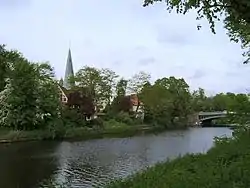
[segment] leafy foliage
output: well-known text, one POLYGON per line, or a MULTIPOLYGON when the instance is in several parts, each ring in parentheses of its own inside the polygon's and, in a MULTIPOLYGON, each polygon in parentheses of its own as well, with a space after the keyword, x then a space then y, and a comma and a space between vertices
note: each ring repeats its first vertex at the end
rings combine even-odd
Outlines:
POLYGON ((86 116, 92 116, 95 112, 94 100, 89 89, 89 88, 84 87, 86 88, 75 87, 75 88, 69 91, 68 92, 68 101, 66 105, 70 108, 72 108, 76 110, 79 113, 86 116))
POLYGON ((25 60, 22 55, 18 52, 14 50, 7 50, 5 45, 0 45, 0 90, 1 92, 4 88, 6 84, 6 80, 8 77, 8 73, 9 75, 10 68, 14 62, 19 61, 23 61, 25 60))
POLYGON ((128 87, 129 93, 136 94, 140 93, 143 88, 145 84, 149 83, 150 81, 151 76, 148 74, 142 71, 137 74, 133 75, 132 77, 128 82, 128 87))
POLYGON ((59 111, 59 97, 57 91, 56 85, 52 78, 53 76, 53 71, 51 67, 46 63, 40 64, 30 63, 18 53, 11 51, 3 50, 5 56, 9 57, 8 62, 8 70, 6 73, 6 79, 4 79, 5 85, 4 89, 0 93, 0 125, 7 127, 11 127, 17 130, 31 130, 35 129, 42 128, 49 125, 54 120, 58 117, 59 111))
POLYGON ((119 97, 127 95, 126 94, 127 87, 128 81, 129 80, 126 80, 122 78, 118 81, 118 82, 116 86, 116 90, 115 88, 116 92, 116 97, 119 97))
POLYGON ((117 114, 115 118, 116 121, 119 122, 123 123, 127 125, 132 125, 136 122, 130 117, 132 116, 128 113, 124 112, 121 112, 117 114))
POLYGON ((143 89, 141 95, 142 100, 145 106, 145 112, 146 110, 145 119, 151 122, 155 122, 159 124, 165 125, 166 127, 178 125, 181 122, 182 126, 186 124, 186 120, 189 113, 190 115, 190 102, 191 96, 189 91, 189 87, 186 82, 182 79, 177 79, 173 77, 165 78, 156 80, 154 85, 150 85, 146 84, 143 89))
POLYGON ((118 77, 115 72, 109 69, 99 69, 92 67, 85 66, 77 72, 74 78, 77 84, 77 86, 82 87, 89 88, 91 95, 94 99, 94 102, 99 106, 103 106, 103 104, 110 104, 114 90, 113 90, 116 83, 116 78, 118 77))

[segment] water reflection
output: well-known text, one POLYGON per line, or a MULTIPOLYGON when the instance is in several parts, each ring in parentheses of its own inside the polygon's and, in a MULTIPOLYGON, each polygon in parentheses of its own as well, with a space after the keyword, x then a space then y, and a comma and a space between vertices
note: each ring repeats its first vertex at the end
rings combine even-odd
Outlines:
POLYGON ((9 188, 17 187, 18 182, 20 187, 28 188, 48 179, 53 178, 56 182, 63 183, 69 187, 103 187, 104 184, 118 177, 125 177, 139 170, 163 160, 187 153, 196 152, 206 152, 213 144, 213 136, 231 135, 231 130, 226 128, 196 128, 190 130, 165 132, 157 135, 146 135, 126 138, 101 139, 79 142, 44 143, 46 142, 34 144, 12 145, 6 148, 2 147, 0 149, 1 154, 0 159, 0 187, 9 188))
POLYGON ((35 186, 44 179, 48 179, 51 174, 56 171, 57 164, 56 163, 57 157, 53 156, 53 152, 58 144, 53 142, 49 143, 43 142, 44 143, 34 142, 29 143, 22 143, 9 145, 0 145, 0 188, 30 188, 35 186))

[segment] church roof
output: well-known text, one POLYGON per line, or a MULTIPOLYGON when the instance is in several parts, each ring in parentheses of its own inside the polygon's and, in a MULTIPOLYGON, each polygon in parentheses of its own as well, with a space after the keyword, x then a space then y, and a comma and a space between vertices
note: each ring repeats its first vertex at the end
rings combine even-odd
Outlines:
POLYGON ((73 65, 71 54, 71 50, 69 48, 68 54, 65 73, 63 84, 63 86, 67 89, 71 88, 70 87, 69 78, 70 76, 74 76, 73 65))

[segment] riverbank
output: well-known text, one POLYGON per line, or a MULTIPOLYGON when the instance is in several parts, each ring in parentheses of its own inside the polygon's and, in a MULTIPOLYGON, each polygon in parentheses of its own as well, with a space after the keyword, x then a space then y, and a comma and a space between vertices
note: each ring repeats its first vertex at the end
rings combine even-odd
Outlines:
POLYGON ((250 187, 250 178, 249 180, 250 172, 250 148, 249 143, 250 141, 249 132, 247 132, 242 135, 233 139, 225 139, 222 141, 216 143, 216 146, 211 149, 205 154, 190 154, 174 160, 161 163, 142 172, 136 174, 124 180, 119 180, 108 185, 107 188, 152 188, 150 187, 159 188, 191 188, 195 187, 220 188, 225 187, 229 188, 242 187, 250 187))
POLYGON ((53 131, 45 130, 23 131, 19 131, 3 129, 0 129, 0 143, 4 143, 23 142, 31 141, 52 140, 83 140, 100 138, 111 137, 127 137, 136 135, 141 134, 156 132, 159 132, 165 130, 164 128, 160 126, 140 125, 135 125, 133 126, 127 125, 123 126, 118 126, 101 129, 97 128, 80 127, 76 128, 68 128, 64 130, 63 129, 61 133, 56 133, 53 131), (59 134, 61 135, 59 136, 55 136, 59 134))

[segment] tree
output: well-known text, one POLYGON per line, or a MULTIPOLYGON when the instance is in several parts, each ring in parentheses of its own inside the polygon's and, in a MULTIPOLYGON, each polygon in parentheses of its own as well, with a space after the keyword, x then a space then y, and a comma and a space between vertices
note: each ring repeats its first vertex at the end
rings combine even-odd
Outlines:
POLYGON ((7 50, 5 45, 0 45, 0 90, 1 92, 4 88, 6 84, 6 80, 8 77, 10 65, 11 65, 16 61, 20 60, 24 60, 23 55, 18 52, 14 50, 7 50))
POLYGON ((116 114, 122 111, 127 112, 131 109, 130 98, 128 96, 124 96, 126 95, 127 86, 128 82, 129 81, 122 78, 117 82, 116 86, 115 91, 116 94, 110 106, 108 104, 105 111, 110 111, 111 115, 114 114, 116 114))
POLYGON ((83 88, 89 88, 90 92, 94 99, 94 101, 96 104, 101 101, 100 100, 102 96, 102 82, 101 71, 98 69, 93 67, 85 66, 77 72, 74 78, 78 87, 83 88))
POLYGON ((15 129, 23 129, 36 128, 38 122, 36 116, 37 112, 36 103, 38 96, 34 94, 35 92, 35 88, 37 83, 35 77, 37 76, 34 70, 34 65, 30 65, 27 61, 22 61, 14 63, 14 69, 10 72, 9 77, 6 82, 6 86, 4 90, 0 93, 1 113, 0 111, 1 126, 11 127, 15 129))
POLYGON ((115 91, 116 80, 118 77, 118 76, 115 72, 111 70, 106 68, 107 69, 101 69, 101 76, 102 82, 101 86, 102 92, 102 101, 104 101, 104 103, 110 105, 112 99, 115 91))
POLYGON ((35 72, 37 77, 35 77, 37 85, 36 84, 35 91, 35 95, 37 95, 36 106, 38 110, 37 117, 39 120, 39 127, 37 128, 43 128, 48 127, 52 128, 58 124, 59 115, 61 110, 61 101, 60 101, 58 85, 56 81, 54 70, 47 61, 46 63, 36 63, 34 64, 35 72))
POLYGON ((95 113, 95 109, 94 100, 91 94, 91 92, 88 87, 82 88, 84 87, 78 87, 80 88, 75 87, 75 88, 71 90, 68 94, 68 101, 67 105, 70 109, 74 109, 78 112, 80 117, 83 118, 87 117, 90 118, 95 113))
POLYGON ((156 80, 155 85, 158 85, 164 87, 168 90, 171 95, 173 108, 172 111, 171 118, 171 122, 174 123, 175 119, 182 119, 185 121, 187 120, 185 120, 190 113, 191 111, 191 95, 189 91, 189 87, 188 85, 183 78, 178 79, 172 76, 168 78, 164 78, 156 80))
POLYGON ((127 88, 128 80, 126 80, 123 78, 121 78, 118 82, 116 86, 116 94, 117 98, 119 96, 125 96, 127 88))
MULTIPOLYGON (((6 85, 4 89, 0 93, 0 125, 13 128, 17 130, 29 130, 41 128, 45 128, 43 127, 55 124, 53 122, 57 120, 59 116, 59 100, 58 89, 56 83, 53 79, 53 70, 47 63, 39 64, 31 63, 26 60, 19 52, 9 51, 14 56, 9 56, 8 59, 3 59, 8 62, 8 76, 6 80, 6 85)), ((10 53, 7 50, 6 53, 10 53)))
POLYGON ((223 93, 218 93, 220 94, 216 94, 213 98, 212 104, 213 106, 213 111, 223 111, 228 109, 228 105, 229 101, 228 100, 228 96, 223 93))
POLYGON ((145 122, 150 123, 154 123, 158 124, 163 125, 167 127, 172 124, 170 122, 172 110, 172 100, 170 92, 164 87, 164 86, 155 84, 153 85, 146 85, 142 90, 140 96, 141 100, 143 101, 145 114, 145 122))
POLYGON ((85 66, 77 72, 74 78, 75 82, 76 80, 77 87, 85 88, 89 88, 94 99, 95 104, 102 109, 104 105, 110 104, 110 102, 113 96, 116 82, 116 78, 118 77, 115 72, 109 69, 99 69, 92 67, 85 66))
POLYGON ((129 79, 128 84, 128 89, 129 93, 139 94, 141 91, 144 85, 148 83, 149 81, 150 83, 150 78, 151 78, 150 74, 146 73, 147 72, 140 71, 140 72, 134 75, 133 75, 131 79, 129 79))
POLYGON ((140 93, 142 90, 145 84, 149 83, 150 82, 150 78, 151 78, 150 74, 146 73, 142 71, 137 74, 133 75, 131 79, 128 82, 128 90, 130 94, 136 94, 138 98, 138 102, 139 104, 137 106, 135 113, 137 113, 140 106, 140 99, 139 97, 140 93))
POLYGON ((209 109, 208 104, 208 100, 210 100, 206 97, 204 89, 200 88, 198 88, 198 90, 193 91, 191 98, 192 102, 192 110, 195 112, 204 111, 208 111, 209 109))
POLYGON ((143 88, 141 92, 140 97, 143 102, 145 111, 145 121, 147 121, 159 124, 169 128, 178 127, 183 127, 187 125, 187 117, 193 112, 190 110, 191 106, 191 95, 189 91, 189 87, 187 83, 186 83, 184 79, 178 79, 174 77, 170 77, 168 78, 163 78, 156 80, 154 84, 146 83, 143 88))
MULTIPOLYGON (((171 12, 174 8, 179 13, 186 14, 189 10, 193 9, 197 9, 197 20, 204 18, 208 20, 212 32, 215 33, 215 22, 221 20, 222 16, 225 17, 223 22, 224 22, 225 27, 228 31, 228 35, 232 41, 238 42, 241 41, 243 49, 244 48, 248 50, 242 55, 248 56, 244 63, 247 63, 250 59, 250 49, 249 51, 250 45, 250 0, 166 0, 165 2, 168 10, 171 12)), ((147 6, 156 2, 162 2, 162 0, 144 0, 143 7, 147 6)), ((198 30, 202 26, 198 25, 198 30)))

